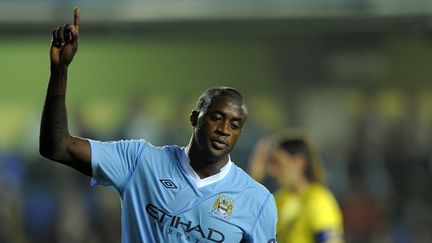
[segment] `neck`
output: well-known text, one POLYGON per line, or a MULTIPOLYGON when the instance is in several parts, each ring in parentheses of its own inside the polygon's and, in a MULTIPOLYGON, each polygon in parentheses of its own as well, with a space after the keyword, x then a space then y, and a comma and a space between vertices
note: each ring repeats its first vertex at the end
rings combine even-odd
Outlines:
POLYGON ((188 154, 190 161, 191 166, 201 179, 214 175, 220 172, 221 168, 227 164, 229 159, 228 155, 224 156, 220 158, 213 159, 208 155, 202 152, 195 143, 191 140, 188 146, 189 148, 188 154))
POLYGON ((293 189, 296 193, 303 194, 307 189, 310 184, 310 182, 305 178, 301 178, 293 187, 293 189))

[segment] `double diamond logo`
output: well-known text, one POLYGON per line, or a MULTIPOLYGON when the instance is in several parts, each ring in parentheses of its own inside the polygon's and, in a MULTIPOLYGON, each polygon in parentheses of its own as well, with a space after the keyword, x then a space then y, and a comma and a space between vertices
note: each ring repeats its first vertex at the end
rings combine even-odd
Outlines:
POLYGON ((160 181, 164 186, 165 187, 169 189, 177 189, 177 187, 171 180, 167 179, 160 179, 160 181))

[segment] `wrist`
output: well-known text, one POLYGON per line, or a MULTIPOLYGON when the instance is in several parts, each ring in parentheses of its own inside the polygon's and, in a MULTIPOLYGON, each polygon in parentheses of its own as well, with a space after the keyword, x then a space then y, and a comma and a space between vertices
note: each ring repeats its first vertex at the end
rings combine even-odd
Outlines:
POLYGON ((57 78, 61 78, 63 76, 67 74, 68 69, 68 65, 62 64, 55 64, 51 63, 51 68, 50 66, 51 73, 51 77, 57 78))

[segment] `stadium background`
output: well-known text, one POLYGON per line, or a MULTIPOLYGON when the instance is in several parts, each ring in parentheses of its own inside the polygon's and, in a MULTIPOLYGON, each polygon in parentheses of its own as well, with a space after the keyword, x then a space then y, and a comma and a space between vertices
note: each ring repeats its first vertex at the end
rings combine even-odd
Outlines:
MULTIPOLYGON (((298 128, 307 132, 318 147, 328 173, 328 185, 334 192, 344 212, 346 242, 432 242, 432 152, 432 92, 430 78, 432 74, 432 5, 431 1, 347 0, 318 1, 282 0, 260 1, 256 0, 210 1, 199 0, 167 1, 146 0, 108 1, 0 0, 0 242, 120 242, 120 204, 116 192, 97 187, 92 189, 87 178, 72 170, 43 159, 38 153, 38 138, 41 110, 49 76, 49 45, 51 29, 73 20, 72 10, 75 5, 81 6, 81 34, 79 52, 70 68, 67 99, 70 125, 73 134, 104 140, 136 138, 146 138, 155 145, 187 143, 191 132, 187 117, 201 92, 209 86, 226 85, 238 88, 246 96, 250 112, 250 118, 233 157, 245 170, 254 143, 262 136, 288 128, 298 128)), ((266 184, 274 190, 271 181, 266 184)))

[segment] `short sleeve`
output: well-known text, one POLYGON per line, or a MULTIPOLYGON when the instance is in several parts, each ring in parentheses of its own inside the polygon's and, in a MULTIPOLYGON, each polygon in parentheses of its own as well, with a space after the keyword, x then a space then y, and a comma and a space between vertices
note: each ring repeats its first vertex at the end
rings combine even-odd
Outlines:
POLYGON ((316 242, 342 242, 343 233, 342 230, 342 224, 341 213, 337 203, 332 194, 327 191, 322 192, 324 193, 319 194, 315 199, 311 205, 309 205, 309 213, 310 211, 309 219, 311 223, 311 227, 314 233, 314 237, 316 242))
POLYGON ((89 139, 91 147, 91 161, 93 176, 91 182, 92 185, 99 185, 112 186, 122 193, 125 184, 134 172, 139 158, 148 145, 147 141, 141 140, 115 141, 116 142, 102 142, 89 139))
POLYGON ((252 242, 259 243, 263 242, 268 243, 276 243, 276 233, 277 215, 277 211, 273 194, 269 193, 267 198, 264 202, 255 225, 254 226, 251 237, 248 242, 252 242))

